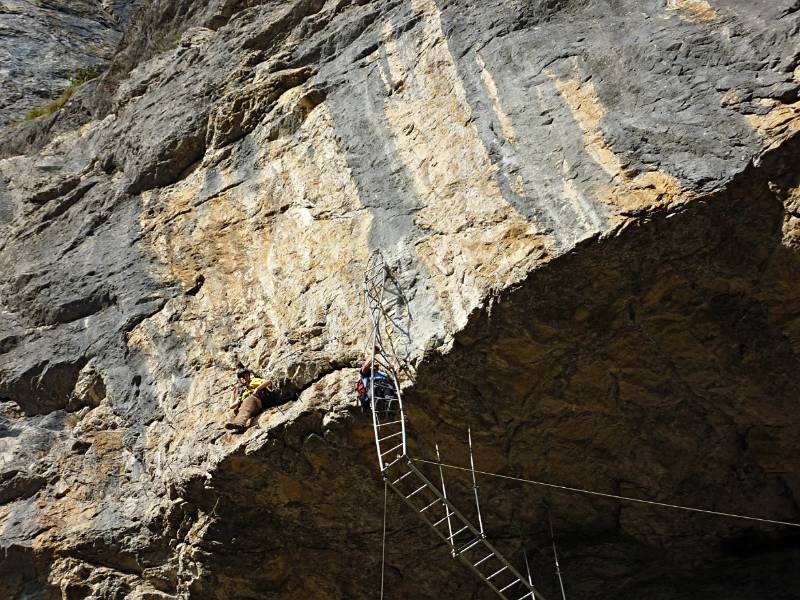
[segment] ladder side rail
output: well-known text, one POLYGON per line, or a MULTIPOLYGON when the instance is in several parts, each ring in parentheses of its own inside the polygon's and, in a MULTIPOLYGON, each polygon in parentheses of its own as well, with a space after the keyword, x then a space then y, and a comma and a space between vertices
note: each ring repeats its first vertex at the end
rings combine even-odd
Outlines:
POLYGON ((464 558, 463 555, 459 555, 458 558, 486 584, 501 598, 507 600, 506 596, 500 592, 500 591, 491 581, 487 579, 485 575, 472 564, 472 562, 464 558))
POLYGON ((400 422, 402 433, 403 450, 402 454, 407 456, 407 444, 406 429, 402 396, 396 373, 392 370, 391 376, 397 398, 400 422))
MULTIPOLYGON (((469 527, 471 532, 477 537, 482 537, 482 543, 498 560, 502 562, 515 577, 521 581, 524 586, 534 593, 537 598, 543 599, 539 592, 526 582, 524 578, 503 556, 469 521, 460 511, 447 500, 442 495, 435 486, 413 463, 409 462, 409 466, 420 480, 428 484, 428 485, 441 502, 450 508, 450 513, 469 527)), ((471 563, 464 557, 464 553, 459 553, 458 556, 465 562, 469 563, 471 568, 473 568, 471 563)), ((485 575, 480 576, 485 579, 485 575)))
POLYGON ((443 542, 448 543, 447 537, 444 532, 440 531, 424 514, 420 513, 418 509, 406 496, 407 495, 391 484, 389 484, 390 486, 403 500, 418 516, 422 520, 440 537, 443 542))
MULTIPOLYGON (((375 269, 380 268, 380 283, 372 288, 372 293, 367 292, 371 318, 373 323, 373 343, 371 353, 372 358, 371 362, 370 395, 372 400, 373 424, 376 440, 380 438, 379 431, 380 419, 375 409, 378 404, 374 386, 376 363, 376 355, 375 350, 376 346, 383 346, 381 331, 382 324, 388 317, 383 307, 387 276, 387 270, 381 256, 375 259, 375 269), (376 287, 380 290, 376 295, 376 287)), ((402 430, 402 455, 406 455, 406 432, 404 414, 401 394, 395 366, 388 361, 387 356, 386 364, 391 380, 391 384, 397 397, 393 398, 381 397, 383 407, 388 410, 396 399, 400 416, 400 423, 402 430)), ((379 465, 382 472, 385 468, 385 463, 381 449, 378 443, 379 465)), ((371 280, 377 281, 377 275, 372 275, 371 280)), ((393 351, 393 358, 397 361, 397 354, 393 351)))
MULTIPOLYGON (((463 525, 467 526, 469 530, 476 538, 481 537, 480 533, 471 523, 451 502, 446 499, 435 485, 409 460, 408 466, 415 474, 420 481, 426 484, 440 502, 448 509, 451 516, 457 518, 463 525)), ((449 545, 449 540, 446 539, 449 545)))
POLYGON ((474 494, 478 519, 479 528, 482 534, 484 533, 484 528, 480 508, 478 489, 476 477, 472 446, 471 428, 468 427, 468 439, 470 459, 470 463, 474 494))
POLYGON ((520 598, 534 598, 538 600, 546 600, 505 558, 493 546, 484 539, 476 548, 482 548, 493 556, 482 564, 485 566, 491 564, 495 567, 499 564, 514 579, 506 579, 507 583, 501 586, 488 579, 487 574, 480 570, 465 553, 460 553, 455 556, 468 567, 499 596, 507 600, 519 600, 521 591, 525 593, 520 598), (512 589, 516 587, 520 588, 516 592, 512 589), (509 595, 513 592, 513 596, 509 595))
MULTIPOLYGON (((380 439, 379 418, 375 409, 374 394, 374 377, 371 376, 370 387, 370 399, 373 428, 378 459, 379 467, 382 472, 385 468, 383 463, 380 439)), ((370 368, 374 370, 374 366, 370 368)), ((373 351, 373 358, 374 356, 374 349, 373 351)))
MULTIPOLYGON (((384 301, 387 283, 394 280, 390 273, 380 252, 376 251, 372 255, 368 263, 368 276, 365 280, 365 287, 367 291, 367 303, 369 307, 374 330, 372 354, 372 373, 374 382, 375 356, 375 346, 379 345, 383 353, 384 342, 382 332, 388 321, 391 326, 395 327, 396 325, 384 306, 384 301), (368 284, 372 282, 372 287, 368 284)), ((396 368, 387 358, 387 369, 390 373, 393 386, 398 397, 398 403, 402 415, 402 402, 396 368)), ((391 346, 393 362, 400 362, 393 347, 392 340, 388 339, 391 346)), ((373 398, 375 398, 373 389, 373 398)))
MULTIPOLYGON (((448 530, 450 534, 449 540, 451 547, 451 552, 455 553, 455 543, 452 525, 451 525, 449 509, 445 503, 445 513, 448 526, 448 530)), ((443 473, 443 469, 440 463, 439 468, 439 472, 442 486, 441 490, 443 499, 447 502, 447 496, 445 483, 443 473)), ((435 446, 436 449, 437 461, 441 463, 441 459, 439 451, 438 442, 435 446)))
MULTIPOLYGON (((445 498, 433 483, 411 463, 406 463, 407 471, 402 474, 402 480, 407 479, 409 472, 415 475, 411 479, 416 481, 435 496, 435 502, 445 507, 446 513, 455 520, 462 523, 476 539, 478 543, 468 543, 464 550, 458 552, 454 555, 466 565, 500 597, 505 599, 512 598, 506 593, 512 588, 521 586, 526 593, 523 597, 530 595, 537 600, 545 600, 542 596, 505 558, 469 521, 449 500, 445 498), (491 565, 492 570, 506 572, 512 577, 505 580, 505 585, 497 585, 489 579, 487 574, 477 567, 469 556, 468 552, 479 552, 488 551, 491 555, 491 559, 483 562, 484 567, 491 565)), ((453 539, 445 532, 438 528, 432 520, 428 518, 412 500, 408 493, 402 490, 399 485, 389 480, 388 484, 418 516, 425 523, 448 545, 452 547, 453 539)), ((419 489, 415 483, 413 489, 419 489)), ((515 592, 514 600, 519 593, 515 592)))
MULTIPOLYGON (((497 559, 504 564, 515 578, 520 580, 521 584, 538 600, 545 600, 541 593, 536 589, 526 579, 515 567, 508 562, 505 558, 492 544, 488 539, 485 538, 481 541, 488 551, 492 552, 497 559)), ((463 555, 459 555, 463 562, 471 564, 463 555)))
MULTIPOLYGON (((371 406, 372 420, 379 465, 379 469, 383 470, 383 464, 381 452, 378 417, 373 405, 371 406)), ((370 404, 374 405, 374 388, 373 377, 370 377, 370 404)), ((377 338, 377 328, 373 332, 373 349, 372 354, 374 362, 374 349, 377 338)))
MULTIPOLYGON (((380 321, 381 313, 374 306, 370 306, 370 316, 373 324, 373 340, 371 351, 370 378, 370 396, 372 417, 374 434, 376 442, 376 449, 380 470, 384 471, 384 462, 379 440, 379 419, 376 412, 374 389, 375 353, 375 349, 380 341, 380 321)), ((380 295, 377 299, 378 306, 381 305, 386 275, 385 274, 385 268, 381 264, 382 278, 380 286, 380 295)), ((374 303, 374 286, 371 290, 365 280, 365 292, 367 295, 367 302, 369 306, 371 299, 374 303)))
POLYGON ((385 267, 386 276, 384 280, 384 287, 388 284, 393 284, 393 288, 397 295, 401 298, 403 307, 405 307, 406 315, 397 315, 397 302, 387 309, 384 308, 384 302, 382 301, 379 308, 382 312, 386 324, 384 327, 388 344, 388 348, 383 348, 384 351, 388 350, 396 364, 397 372, 403 371, 410 373, 408 366, 405 359, 401 358, 393 338, 392 331, 397 330, 406 339, 410 339, 410 326, 411 316, 408 310, 408 300, 398 282, 389 268, 385 267), (407 319, 409 326, 403 326, 407 319))
MULTIPOLYGON (((440 537, 442 541, 449 545, 450 543, 447 533, 439 529, 431 519, 429 519, 425 513, 421 512, 420 508, 408 497, 408 493, 404 491, 397 485, 389 480, 389 485, 417 515, 423 521, 440 537)), ((444 502, 436 488, 430 486, 430 482, 423 481, 425 488, 435 494, 436 498, 434 504, 444 502)), ((445 508, 451 511, 452 517, 452 505, 444 504, 445 508)))

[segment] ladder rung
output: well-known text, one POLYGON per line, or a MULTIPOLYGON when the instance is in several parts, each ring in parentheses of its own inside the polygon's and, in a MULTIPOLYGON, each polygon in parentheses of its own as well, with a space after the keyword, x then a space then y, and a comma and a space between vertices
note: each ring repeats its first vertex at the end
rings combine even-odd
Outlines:
POLYGON ((402 434, 404 432, 400 431, 393 434, 388 435, 382 438, 379 438, 379 442, 383 442, 384 441, 402 434))
POLYGON ((415 495, 427 487, 427 484, 425 484, 410 494, 404 497, 407 499, 408 499, 415 495))
POLYGON ((489 559, 494 556, 494 553, 490 553, 482 559, 476 563, 473 564, 473 567, 476 567, 489 559))
POLYGON ((454 537, 456 536, 464 531, 469 528, 468 524, 461 529, 454 533, 450 536, 446 538, 452 542, 454 537))
POLYGON ((506 570, 509 567, 506 565, 502 567, 502 568, 486 578, 487 580, 491 580, 494 577, 498 575, 502 572, 506 570))
POLYGON ((413 474, 413 471, 409 471, 397 479, 391 482, 393 486, 394 485, 398 483, 408 476, 413 474))
POLYGON ((386 472, 387 470, 406 457, 403 455, 399 455, 399 456, 389 463, 383 466, 383 472, 386 472))
POLYGON ((501 593, 517 584, 521 583, 521 580, 517 579, 516 578, 513 582, 507 585, 498 591, 501 593))
POLYGON ((381 456, 384 456, 389 453, 402 447, 403 445, 402 443, 398 445, 385 452, 382 453, 381 456))
POLYGON ((482 537, 478 537, 460 549, 455 553, 460 554, 461 554, 468 551, 476 545, 480 543, 483 539, 482 537))
POLYGON ((516 600, 523 600, 528 597, 535 598, 533 592, 528 592, 516 600))
POLYGON ((385 423, 380 423, 379 422, 378 427, 383 427, 391 425, 398 424, 402 423, 404 421, 401 419, 398 420, 385 423))
POLYGON ((421 513, 424 512, 438 503, 442 500, 438 498, 417 512, 421 513))
POLYGON ((444 517, 432 525, 436 527, 442 523, 455 514, 454 512, 448 512, 448 514, 444 517))

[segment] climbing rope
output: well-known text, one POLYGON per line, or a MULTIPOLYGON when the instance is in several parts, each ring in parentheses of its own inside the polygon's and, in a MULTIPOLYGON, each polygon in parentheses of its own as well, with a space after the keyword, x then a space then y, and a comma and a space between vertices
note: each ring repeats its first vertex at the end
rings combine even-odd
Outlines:
POLYGON ((566 596, 557 551, 551 515, 549 506, 548 505, 547 510, 548 521, 555 565, 556 573, 559 582, 562 600, 566 600, 566 596))
MULTIPOLYGON (((493 477, 541 486, 565 491, 609 498, 618 500, 698 513, 765 523, 800 528, 800 523, 789 522, 772 519, 698 508, 636 498, 584 489, 500 474, 474 469, 475 473, 493 477)), ((456 470, 471 472, 472 469, 437 461, 415 458, 411 458, 411 462, 416 462, 439 466, 456 470)))
POLYGON ((525 549, 523 552, 526 570, 527 571, 528 581, 531 586, 533 586, 533 578, 531 570, 529 563, 527 552, 525 549))
POLYGON ((385 562, 386 532, 387 514, 388 482, 384 481, 384 498, 383 521, 382 548, 381 578, 380 599, 383 600, 384 594, 384 584, 385 562))

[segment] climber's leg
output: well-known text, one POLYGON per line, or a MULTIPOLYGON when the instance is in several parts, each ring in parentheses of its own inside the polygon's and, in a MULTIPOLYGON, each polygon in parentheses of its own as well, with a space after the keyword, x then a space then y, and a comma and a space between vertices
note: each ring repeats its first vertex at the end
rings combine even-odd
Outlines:
POLYGON ((244 432, 247 427, 249 420, 259 412, 261 408, 261 404, 259 400, 253 396, 248 396, 242 403, 236 416, 225 425, 226 428, 238 433, 244 432))
POLYGON ((275 400, 275 392, 264 389, 257 392, 260 400, 260 404, 262 411, 267 409, 280 403, 275 400))

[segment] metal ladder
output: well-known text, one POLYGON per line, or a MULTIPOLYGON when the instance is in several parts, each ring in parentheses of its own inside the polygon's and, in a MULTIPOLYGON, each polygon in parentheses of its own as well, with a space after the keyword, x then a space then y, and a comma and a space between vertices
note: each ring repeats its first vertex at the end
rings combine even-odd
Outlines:
POLYGON ((405 366, 396 349, 397 343, 391 339, 391 330, 407 331, 407 327, 398 322, 397 303, 387 309, 386 287, 391 275, 380 252, 375 251, 370 257, 364 281, 365 300, 372 324, 370 374, 370 393, 372 418, 379 468, 386 482, 403 500, 448 546, 452 556, 465 564, 501 598, 508 600, 545 599, 533 586, 530 575, 526 578, 489 542, 484 533, 473 469, 473 486, 478 513, 479 527, 475 527, 465 515, 447 497, 443 474, 440 466, 441 489, 417 468, 407 452, 405 419, 398 373, 405 366))

